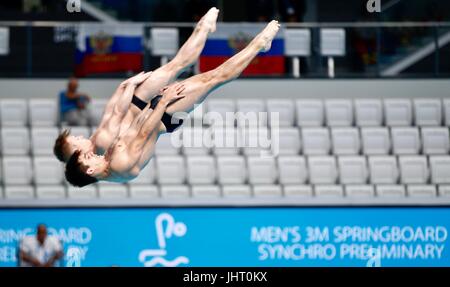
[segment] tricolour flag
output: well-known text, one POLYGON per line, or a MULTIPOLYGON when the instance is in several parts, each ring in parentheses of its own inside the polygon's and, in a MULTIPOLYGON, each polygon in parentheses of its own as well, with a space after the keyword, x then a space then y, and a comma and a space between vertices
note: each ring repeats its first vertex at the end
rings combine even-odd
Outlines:
POLYGON ((116 25, 102 24, 81 24, 78 34, 76 57, 76 73, 79 77, 91 74, 118 72, 137 72, 142 70, 143 54, 143 29, 142 25, 136 24, 116 25))
MULTIPOLYGON (((235 54, 242 50, 265 26, 261 24, 229 24, 225 23, 217 26, 217 31, 209 35, 204 48, 200 57, 199 67, 201 72, 205 72, 214 69, 235 54)), ((244 71, 242 74, 254 76, 261 75, 283 75, 285 71, 284 42, 282 30, 280 31, 272 42, 272 46, 269 51, 259 53, 258 55, 244 71)))

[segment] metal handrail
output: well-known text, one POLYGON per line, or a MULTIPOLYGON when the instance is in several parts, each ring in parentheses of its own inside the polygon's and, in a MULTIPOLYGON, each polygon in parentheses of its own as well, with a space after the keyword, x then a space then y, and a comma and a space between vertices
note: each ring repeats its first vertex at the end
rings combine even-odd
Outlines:
MULTIPOLYGON (((282 25, 288 28, 320 28, 331 27, 354 28, 391 28, 414 27, 450 27, 450 22, 319 22, 306 22, 302 23, 282 23, 282 25)), ((86 23, 96 23, 100 24, 103 22, 71 22, 49 21, 0 21, 0 26, 17 27, 46 27, 77 26, 86 23)), ((185 22, 129 22, 121 21, 123 22, 111 23, 103 23, 109 26, 128 24, 139 24, 145 27, 174 27, 185 28, 194 27, 197 23, 185 22)), ((254 22, 233 22, 233 24, 250 25, 254 25, 254 22)), ((220 22, 220 24, 231 24, 231 22, 220 22)))

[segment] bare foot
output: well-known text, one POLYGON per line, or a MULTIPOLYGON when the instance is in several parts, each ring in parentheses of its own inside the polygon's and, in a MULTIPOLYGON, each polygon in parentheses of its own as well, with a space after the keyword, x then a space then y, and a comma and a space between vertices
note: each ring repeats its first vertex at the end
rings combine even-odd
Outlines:
POLYGON ((263 42, 263 49, 261 49, 265 52, 269 51, 271 48, 272 41, 279 30, 280 29, 280 25, 278 21, 274 20, 272 20, 265 28, 260 34, 261 38, 263 42))
POLYGON ((204 15, 200 21, 200 23, 206 27, 210 33, 212 33, 216 31, 216 24, 219 12, 219 9, 215 8, 217 7, 212 7, 214 8, 209 9, 209 11, 204 15))

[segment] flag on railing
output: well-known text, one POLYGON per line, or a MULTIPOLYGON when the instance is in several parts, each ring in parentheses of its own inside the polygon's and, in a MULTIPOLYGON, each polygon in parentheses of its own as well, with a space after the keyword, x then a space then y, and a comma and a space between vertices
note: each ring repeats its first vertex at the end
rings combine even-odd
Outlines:
POLYGON ((143 56, 143 26, 138 24, 124 24, 120 25, 106 24, 81 24, 78 32, 76 58, 76 72, 77 76, 85 76, 91 74, 118 72, 137 72, 142 70, 143 56))
MULTIPOLYGON (((199 67, 201 72, 205 72, 215 68, 224 62, 229 58, 246 47, 249 42, 266 26, 262 24, 231 24, 225 23, 218 25, 216 32, 209 35, 204 48, 200 57, 199 67)), ((242 74, 245 75, 283 75, 285 71, 284 44, 283 34, 281 30, 272 43, 271 49, 267 52, 261 52, 252 62, 242 74)))

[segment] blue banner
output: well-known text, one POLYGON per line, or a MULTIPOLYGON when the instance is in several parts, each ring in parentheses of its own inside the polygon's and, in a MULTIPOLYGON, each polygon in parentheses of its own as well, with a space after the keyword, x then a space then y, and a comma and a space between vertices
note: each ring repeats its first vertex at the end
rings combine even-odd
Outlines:
POLYGON ((228 267, 267 266, 450 266, 450 247, 448 236, 450 225, 450 208, 366 208, 316 207, 312 208, 109 208, 75 209, 0 209, 0 267, 17 265, 17 250, 18 242, 22 236, 35 234, 36 224, 44 223, 48 226, 49 234, 58 237, 64 245, 65 255, 62 265, 67 266, 220 266, 228 267))

